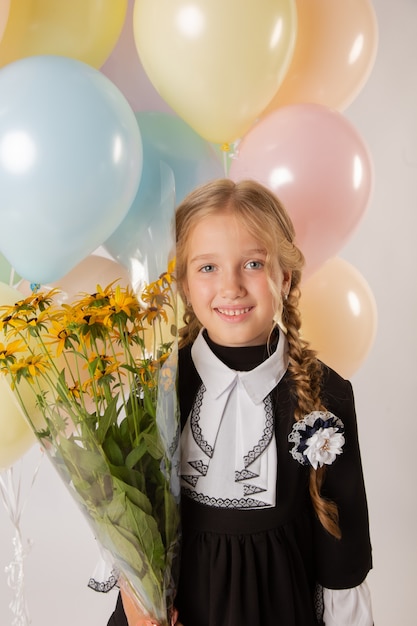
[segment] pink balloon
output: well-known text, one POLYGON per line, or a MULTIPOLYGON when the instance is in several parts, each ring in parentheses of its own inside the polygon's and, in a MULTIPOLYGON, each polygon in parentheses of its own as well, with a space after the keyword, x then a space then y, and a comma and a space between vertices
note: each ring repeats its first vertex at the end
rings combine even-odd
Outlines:
POLYGON ((231 165, 229 175, 234 180, 255 179, 267 186, 280 198, 293 220, 297 235, 297 242, 306 257, 306 275, 310 275, 328 259, 336 255, 351 235, 364 213, 370 200, 373 183, 373 168, 370 154, 361 136, 351 123, 340 113, 317 104, 295 104, 276 110, 258 122, 241 141, 231 165))
POLYGON ((134 39, 133 28, 133 16, 134 0, 129 0, 127 12, 122 32, 112 52, 100 70, 104 74, 115 84, 127 99, 131 107, 135 112, 144 111, 155 111, 169 113, 174 113, 172 109, 154 88, 145 71, 139 58, 134 39))

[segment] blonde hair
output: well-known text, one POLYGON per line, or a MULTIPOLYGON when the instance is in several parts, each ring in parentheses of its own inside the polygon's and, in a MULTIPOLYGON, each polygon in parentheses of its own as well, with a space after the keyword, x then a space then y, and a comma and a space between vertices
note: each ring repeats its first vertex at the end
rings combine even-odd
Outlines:
MULTIPOLYGON (((304 260, 303 254, 295 243, 295 232, 291 219, 278 199, 269 189, 252 180, 244 180, 236 183, 229 179, 218 179, 201 186, 189 194, 178 207, 176 213, 176 233, 177 279, 178 289, 184 303, 184 325, 180 332, 180 346, 193 342, 201 327, 192 309, 188 304, 183 290, 187 269, 188 244, 193 228, 203 217, 226 212, 233 213, 252 235, 263 243, 267 252, 265 266, 276 307, 276 319, 280 318, 285 329, 289 347, 289 373, 293 382, 296 404, 295 419, 300 420, 305 415, 315 410, 325 410, 321 398, 322 367, 315 353, 300 336, 301 318, 298 306, 300 295, 300 285, 304 260), (284 300, 273 279, 278 270, 291 273, 291 283, 288 298, 284 300)), ((341 537, 336 504, 319 495, 324 478, 324 468, 310 469, 310 493, 314 509, 321 523, 328 532, 337 538, 341 537)))

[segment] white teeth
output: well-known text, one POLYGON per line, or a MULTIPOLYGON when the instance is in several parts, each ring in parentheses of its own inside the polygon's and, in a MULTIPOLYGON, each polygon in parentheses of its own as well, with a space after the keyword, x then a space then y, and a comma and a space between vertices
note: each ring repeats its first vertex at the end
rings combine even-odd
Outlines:
POLYGON ((244 314, 250 311, 250 307, 246 307, 248 308, 240 309, 224 309, 218 308, 218 311, 222 314, 229 316, 236 316, 244 314))

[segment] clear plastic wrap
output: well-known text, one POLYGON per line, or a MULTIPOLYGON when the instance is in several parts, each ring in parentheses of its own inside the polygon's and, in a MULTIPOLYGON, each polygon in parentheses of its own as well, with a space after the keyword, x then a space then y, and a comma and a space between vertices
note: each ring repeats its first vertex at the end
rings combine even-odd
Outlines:
MULTIPOLYGON (((0 322, 4 343, 1 366, 23 408, 25 415, 46 452, 87 519, 121 585, 151 623, 168 624, 171 619, 176 588, 180 525, 178 464, 179 423, 176 385, 177 363, 176 298, 172 241, 165 236, 164 249, 141 248, 142 259, 132 259, 129 285, 116 281, 106 286, 97 285, 94 293, 80 293, 70 302, 62 300, 59 289, 40 289, 12 306, 1 307, 0 322), (161 266, 163 256, 167 259, 164 272, 152 280, 147 280, 149 267, 161 266)), ((153 228, 161 230, 161 223, 149 224, 149 242, 153 228)), ((164 234, 170 230, 165 223, 164 234)))

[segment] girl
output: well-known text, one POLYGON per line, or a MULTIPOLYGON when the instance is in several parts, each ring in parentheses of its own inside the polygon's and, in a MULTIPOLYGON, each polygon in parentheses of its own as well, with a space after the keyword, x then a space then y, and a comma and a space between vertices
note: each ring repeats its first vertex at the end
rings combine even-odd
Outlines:
MULTIPOLYGON (((181 444, 182 528, 181 568, 176 604, 180 622, 186 626, 372 626, 371 601, 365 580, 372 563, 366 500, 358 442, 354 402, 350 383, 319 361, 300 335, 301 321, 298 306, 303 256, 295 244, 293 224, 275 196, 266 188, 253 181, 234 182, 226 179, 213 181, 192 192, 176 210, 178 287, 185 304, 184 327, 180 333, 179 386, 182 426, 181 444)), ((121 601, 109 624, 126 624, 121 601)), ((136 626, 138 617, 129 614, 129 626, 136 626)))

